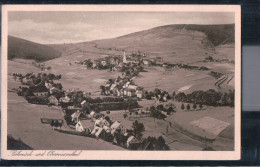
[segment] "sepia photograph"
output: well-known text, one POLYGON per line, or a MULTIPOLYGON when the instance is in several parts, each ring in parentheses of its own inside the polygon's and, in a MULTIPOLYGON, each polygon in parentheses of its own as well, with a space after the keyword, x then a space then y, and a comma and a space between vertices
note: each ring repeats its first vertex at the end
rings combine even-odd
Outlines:
POLYGON ((40 6, 8 6, 3 6, 2 65, 2 128, 2 155, 8 159, 28 159, 32 158, 49 159, 56 158, 75 159, 210 159, 240 159, 241 76, 240 33, 240 6, 166 5, 141 6, 129 5, 118 5, 70 6, 66 5, 40 6))

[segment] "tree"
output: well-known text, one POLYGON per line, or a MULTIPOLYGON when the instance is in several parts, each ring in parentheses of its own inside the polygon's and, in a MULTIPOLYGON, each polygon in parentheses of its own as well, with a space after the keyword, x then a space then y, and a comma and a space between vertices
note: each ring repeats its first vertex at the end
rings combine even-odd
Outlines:
POLYGON ((195 102, 193 105, 193 109, 196 110, 197 106, 197 104, 195 102))
POLYGON ((190 110, 190 104, 187 104, 186 108, 188 109, 186 110, 190 110))
POLYGON ((159 150, 163 150, 165 145, 166 145, 165 142, 164 138, 161 136, 159 136, 157 140, 157 149, 159 150))
POLYGON ((125 112, 123 115, 124 119, 128 118, 127 117, 127 114, 125 112))
POLYGON ((107 109, 106 114, 110 114, 110 111, 108 110, 107 109))
POLYGON ((136 119, 135 123, 134 121, 132 125, 134 131, 134 135, 137 139, 141 139, 142 135, 142 132, 146 131, 145 130, 144 124, 143 123, 139 123, 136 119))
POLYGON ((55 87, 59 89, 59 90, 63 90, 61 89, 63 88, 61 83, 57 83, 56 85, 55 83, 55 87))
POLYGON ((184 104, 182 104, 181 107, 182 110, 186 109, 185 108, 184 104))
POLYGON ((159 110, 163 111, 164 109, 163 105, 161 104, 157 106, 156 109, 159 110))
POLYGON ((200 103, 199 106, 200 109, 204 108, 203 107, 202 103, 200 103))
POLYGON ((54 126, 54 123, 55 125, 54 120, 51 120, 50 126, 52 127, 52 131, 54 126))
POLYGON ((176 95, 176 93, 174 91, 172 94, 172 99, 174 99, 176 95))
POLYGON ((26 89, 23 93, 23 94, 25 98, 29 96, 32 96, 33 94, 32 90, 30 89, 26 89))
POLYGON ((135 112, 136 118, 138 114, 138 111, 135 112))

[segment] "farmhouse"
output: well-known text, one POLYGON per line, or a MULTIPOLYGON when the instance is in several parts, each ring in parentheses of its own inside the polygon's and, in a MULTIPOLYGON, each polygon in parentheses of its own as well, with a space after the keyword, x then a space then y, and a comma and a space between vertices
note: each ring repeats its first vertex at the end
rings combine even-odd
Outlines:
POLYGON ((139 98, 143 98, 143 88, 138 87, 136 93, 137 97, 139 98))
POLYGON ((78 110, 72 114, 71 117, 72 121, 74 122, 78 122, 80 115, 82 114, 80 110, 78 110))
POLYGON ((84 132, 89 130, 87 129, 90 129, 92 126, 92 122, 89 120, 82 120, 78 121, 78 123, 76 125, 76 130, 80 132, 84 132))
POLYGON ((121 129, 119 130, 123 129, 123 127, 120 122, 116 121, 111 125, 110 129, 111 127, 111 133, 112 135, 117 131, 115 130, 121 129))
POLYGON ((55 87, 51 87, 50 90, 50 94, 52 94, 56 93, 60 91, 59 89, 55 87))
POLYGON ((106 119, 102 119, 100 124, 102 127, 107 126, 108 126, 109 128, 110 124, 106 119))
POLYGON ((48 90, 49 89, 53 87, 53 84, 49 82, 45 82, 45 86, 48 90))
POLYGON ((57 105, 59 104, 58 100, 55 96, 51 95, 48 99, 50 104, 58 106, 57 105))
POLYGON ((48 95, 48 89, 44 86, 41 85, 31 88, 33 92, 33 94, 37 97, 47 97, 48 95))
POLYGON ((70 102, 70 98, 67 96, 63 97, 62 97, 58 100, 61 102, 65 103, 69 103, 70 102))
POLYGON ((127 148, 132 149, 137 149, 140 145, 140 141, 135 138, 134 136, 130 136, 127 140, 127 148))

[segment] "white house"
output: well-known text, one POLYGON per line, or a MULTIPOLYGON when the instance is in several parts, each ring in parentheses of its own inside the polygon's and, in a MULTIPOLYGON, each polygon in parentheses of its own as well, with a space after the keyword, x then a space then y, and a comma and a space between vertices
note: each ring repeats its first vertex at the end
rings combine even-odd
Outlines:
POLYGON ((109 128, 110 124, 106 119, 102 119, 100 125, 101 123, 102 128, 104 126, 108 126, 109 128))
POLYGON ((106 65, 106 61, 104 60, 101 61, 102 66, 105 66, 106 65))
POLYGON ((50 104, 57 105, 59 104, 58 99, 54 96, 53 95, 48 98, 50 104))
POLYGON ((61 91, 59 89, 55 87, 51 87, 50 90, 50 94, 52 94, 56 92, 57 92, 61 91))
POLYGON ((111 125, 110 129, 111 127, 111 134, 113 135, 117 129, 123 129, 123 127, 120 122, 116 121, 111 125))
POLYGON ((92 131, 91 134, 93 135, 97 134, 96 133, 100 128, 101 127, 97 127, 95 126, 92 131))
POLYGON ((110 90, 113 90, 117 85, 116 84, 112 84, 110 88, 110 90))
POLYGON ((138 87, 139 86, 134 85, 130 85, 129 84, 128 89, 133 90, 135 90, 136 91, 138 87))
POLYGON ((108 133, 112 132, 111 131, 111 129, 107 126, 103 126, 103 129, 108 133))
POLYGON ((77 122, 78 122, 79 117, 81 114, 82 113, 78 110, 71 115, 72 121, 77 122))
POLYGON ((133 144, 139 144, 140 143, 139 140, 137 140, 134 136, 130 136, 127 140, 127 148, 128 148, 133 144))
POLYGON ((61 102, 65 103, 69 103, 70 102, 70 98, 67 96, 63 97, 62 97, 58 100, 61 102))
POLYGON ((83 132, 92 127, 92 122, 89 120, 82 120, 78 121, 78 123, 76 125, 76 130, 80 132, 83 132))
POLYGON ((47 89, 49 89, 53 87, 53 84, 48 82, 45 82, 45 85, 47 89))
POLYGON ((94 127, 101 127, 101 120, 99 119, 98 118, 95 122, 94 127))
POLYGON ((143 90, 139 88, 138 90, 137 88, 136 94, 138 98, 143 98, 143 90))
POLYGON ((88 116, 89 118, 93 118, 95 116, 95 112, 93 111, 92 110, 88 116))

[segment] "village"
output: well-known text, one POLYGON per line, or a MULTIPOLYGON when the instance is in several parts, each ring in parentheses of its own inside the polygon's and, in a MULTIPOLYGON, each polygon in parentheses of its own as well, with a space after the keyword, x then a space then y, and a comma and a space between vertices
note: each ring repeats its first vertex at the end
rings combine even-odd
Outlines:
MULTIPOLYGON (((234 106, 234 90, 227 93, 216 92, 215 90, 201 91, 197 91, 187 94, 180 92, 169 93, 156 87, 153 91, 149 91, 135 84, 134 80, 140 72, 145 72, 145 66, 158 65, 165 68, 185 68, 191 70, 210 70, 205 67, 197 67, 181 64, 174 65, 164 62, 159 58, 149 61, 144 59, 145 55, 139 52, 131 55, 124 54, 120 57, 111 57, 93 62, 99 62, 97 66, 89 60, 74 64, 86 65, 91 64, 90 69, 94 69, 98 66, 99 70, 108 69, 111 71, 119 70, 123 74, 115 79, 109 79, 105 85, 100 85, 100 97, 93 97, 90 92, 83 91, 78 89, 63 90, 62 84, 57 82, 63 77, 60 75, 41 73, 36 74, 30 73, 23 75, 19 73, 13 73, 13 79, 23 85, 14 91, 26 99, 28 103, 47 105, 50 107, 57 107, 61 110, 65 121, 48 118, 42 118, 42 123, 50 124, 58 132, 91 137, 113 143, 123 148, 135 150, 166 150, 170 149, 161 135, 157 139, 153 136, 143 137, 143 132, 145 131, 145 127, 143 123, 136 121, 132 121, 132 126, 124 126, 120 121, 110 118, 110 112, 124 109, 123 118, 133 119, 133 115, 141 117, 151 117, 155 119, 164 120, 169 116, 176 112, 176 106, 173 102, 181 102, 180 110, 202 110, 204 105, 215 106, 234 106), (141 106, 138 104, 144 100, 153 101, 152 105, 141 106), (61 129, 64 123, 70 128, 68 129, 61 129), (112 64, 110 60, 114 60, 112 64)), ((165 132, 168 133, 168 124, 165 132)))

